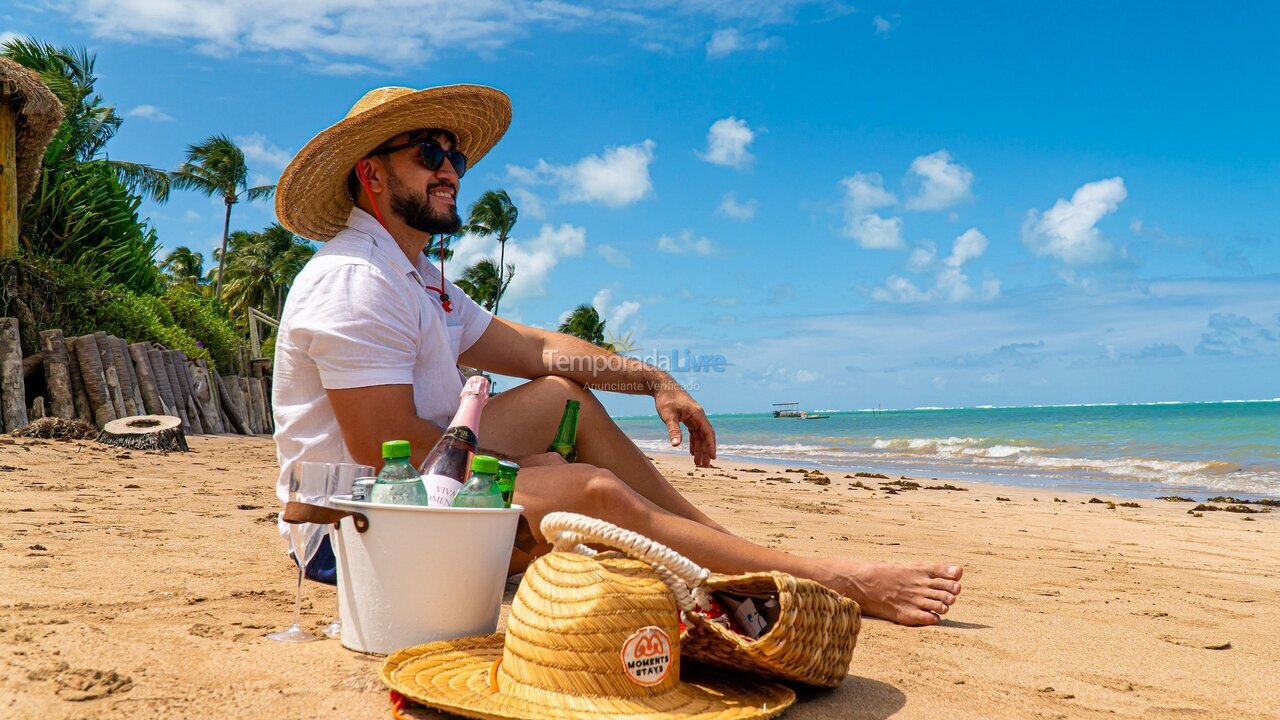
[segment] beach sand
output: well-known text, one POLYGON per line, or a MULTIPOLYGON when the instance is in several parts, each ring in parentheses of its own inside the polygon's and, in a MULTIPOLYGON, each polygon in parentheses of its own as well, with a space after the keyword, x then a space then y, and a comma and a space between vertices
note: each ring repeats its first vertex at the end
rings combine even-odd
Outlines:
MULTIPOLYGON (((946 559, 965 564, 964 594, 940 627, 907 628, 866 620, 847 680, 835 692, 802 691, 790 718, 1273 718, 1280 702, 1280 514, 1189 513, 1187 504, 1144 500, 1135 509, 1088 502, 1088 496, 961 483, 968 491, 907 490, 887 495, 872 478, 857 478, 875 491, 857 488, 841 473, 829 473, 830 485, 819 485, 770 465, 765 473, 745 472, 749 465, 720 461, 716 470, 694 472, 687 456, 653 456, 677 486, 733 530, 764 544, 802 554, 892 561, 946 559)), ((288 624, 294 575, 275 528, 275 447, 267 438, 197 436, 188 455, 123 452, 94 443, 0 440, 0 718, 387 718, 390 704, 376 676, 379 659, 345 651, 336 640, 284 646, 261 637, 288 624)), ((337 614, 334 589, 307 583, 302 623, 315 631, 337 614)))

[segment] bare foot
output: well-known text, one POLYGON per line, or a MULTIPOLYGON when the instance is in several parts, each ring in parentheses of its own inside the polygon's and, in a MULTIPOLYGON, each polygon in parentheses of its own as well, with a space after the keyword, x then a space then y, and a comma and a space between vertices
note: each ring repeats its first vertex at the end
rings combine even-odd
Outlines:
POLYGON ((914 626, 937 624, 955 601, 961 590, 960 578, 964 569, 957 564, 892 564, 852 561, 836 561, 825 568, 835 575, 823 583, 858 602, 864 615, 877 617, 905 625, 914 626))

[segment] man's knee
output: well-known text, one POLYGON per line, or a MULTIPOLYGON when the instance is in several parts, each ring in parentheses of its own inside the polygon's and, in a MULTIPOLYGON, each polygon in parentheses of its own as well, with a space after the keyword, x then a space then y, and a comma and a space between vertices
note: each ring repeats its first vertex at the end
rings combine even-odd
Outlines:
POLYGON ((582 505, 582 512, 589 514, 594 513, 600 516, 607 514, 629 513, 635 511, 639 506, 637 494, 611 471, 586 465, 583 470, 579 497, 582 505))

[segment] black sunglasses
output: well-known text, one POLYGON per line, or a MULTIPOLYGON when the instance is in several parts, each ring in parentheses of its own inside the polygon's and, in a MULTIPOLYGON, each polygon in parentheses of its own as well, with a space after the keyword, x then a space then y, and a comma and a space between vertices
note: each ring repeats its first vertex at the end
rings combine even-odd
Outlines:
POLYGON ((441 145, 435 139, 422 139, 403 144, 378 149, 372 154, 388 154, 411 147, 416 146, 420 148, 422 161, 429 170, 435 171, 440 168, 447 157, 459 179, 464 175, 467 169, 467 158, 461 151, 455 150, 445 151, 441 145))

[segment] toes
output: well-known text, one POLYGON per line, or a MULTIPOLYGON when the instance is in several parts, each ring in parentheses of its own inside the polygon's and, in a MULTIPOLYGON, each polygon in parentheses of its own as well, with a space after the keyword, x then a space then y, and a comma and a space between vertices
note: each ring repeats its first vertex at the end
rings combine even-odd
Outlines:
POLYGON ((905 613, 897 620, 900 624, 911 626, 920 626, 935 625, 940 622, 940 618, 938 614, 924 610, 913 610, 905 613))
POLYGON ((956 596, 951 593, 944 590, 927 590, 927 595, 930 599, 938 601, 948 606, 955 604, 956 596))
POLYGON ((920 607, 925 610, 940 615, 947 613, 949 609, 949 605, 941 601, 930 599, 925 599, 920 603, 920 607))
POLYGON ((961 586, 959 582, 942 578, 935 578, 929 581, 928 586, 932 589, 945 591, 954 595, 960 594, 961 586))
POLYGON ((933 566, 932 573, 935 577, 944 578, 952 580, 959 580, 963 574, 963 568, 958 564, 951 563, 949 564, 941 564, 933 566))

